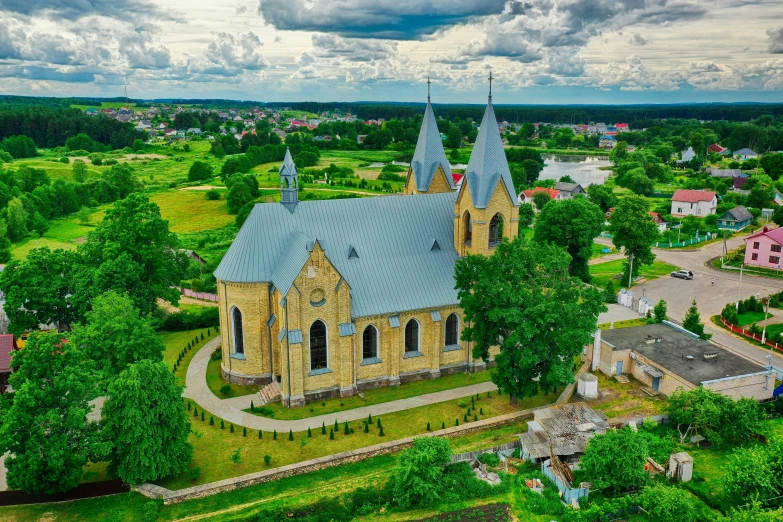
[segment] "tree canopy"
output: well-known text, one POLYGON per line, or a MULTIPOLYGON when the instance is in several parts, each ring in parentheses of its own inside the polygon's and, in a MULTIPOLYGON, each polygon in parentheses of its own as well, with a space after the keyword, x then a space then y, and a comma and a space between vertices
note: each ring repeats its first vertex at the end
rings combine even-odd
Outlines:
POLYGON ((182 387, 176 384, 175 377, 163 363, 143 360, 128 366, 109 386, 103 412, 104 420, 103 436, 114 444, 110 453, 110 471, 129 484, 136 485, 178 474, 188 467, 193 455, 193 447, 187 440, 190 430, 190 423, 182 403, 182 387))
POLYGON ((591 340, 599 313, 605 309, 601 292, 568 275, 570 258, 564 250, 550 244, 528 243, 520 236, 510 242, 504 240, 490 256, 470 255, 458 260, 455 269, 456 288, 467 326, 462 329, 462 339, 474 343, 473 357, 488 360, 490 347, 499 345, 501 351, 495 358, 497 366, 492 376, 492 381, 508 393, 514 402, 520 397, 531 397, 541 392, 549 393, 573 382, 573 360, 591 340))
POLYGON ((425 506, 437 502, 446 487, 443 481, 444 467, 450 462, 452 453, 448 439, 437 437, 414 438, 412 446, 401 453, 394 473, 393 482, 394 498, 401 507, 406 508, 425 506))
POLYGON ((592 254, 593 239, 600 234, 604 223, 604 216, 599 207, 584 197, 579 196, 560 202, 545 205, 537 217, 534 235, 534 240, 538 242, 545 242, 564 247, 571 257, 569 268, 570 275, 577 277, 588 283, 591 279, 588 268, 588 262, 592 254))
POLYGON ((613 243, 618 248, 625 248, 625 256, 633 256, 634 274, 637 274, 639 265, 651 265, 655 259, 655 255, 652 251, 652 244, 659 234, 657 226, 649 214, 649 205, 646 199, 640 196, 628 196, 621 199, 610 216, 610 232, 613 237, 613 243))

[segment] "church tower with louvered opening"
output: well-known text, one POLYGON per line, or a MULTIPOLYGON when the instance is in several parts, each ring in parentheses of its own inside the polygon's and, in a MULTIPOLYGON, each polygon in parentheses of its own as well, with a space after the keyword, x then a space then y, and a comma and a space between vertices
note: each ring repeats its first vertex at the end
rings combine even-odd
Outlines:
POLYGON ((456 198, 454 217, 454 246, 460 256, 472 253, 490 255, 503 237, 514 238, 518 233, 519 207, 492 103, 491 84, 493 78, 490 74, 490 92, 487 105, 463 181, 456 198))

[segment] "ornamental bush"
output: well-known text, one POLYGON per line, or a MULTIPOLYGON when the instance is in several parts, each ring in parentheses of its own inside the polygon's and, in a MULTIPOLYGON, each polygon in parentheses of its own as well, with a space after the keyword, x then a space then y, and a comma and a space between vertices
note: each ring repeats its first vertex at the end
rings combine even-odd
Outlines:
POLYGON ((265 455, 264 457, 264 461, 265 465, 269 465, 272 459, 273 458, 269 455, 265 455))

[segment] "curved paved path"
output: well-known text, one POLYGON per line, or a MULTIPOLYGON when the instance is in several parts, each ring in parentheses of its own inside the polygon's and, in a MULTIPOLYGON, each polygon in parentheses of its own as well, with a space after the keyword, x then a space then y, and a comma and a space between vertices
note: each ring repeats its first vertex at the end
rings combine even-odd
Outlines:
POLYGON ((332 425, 336 420, 340 423, 364 419, 370 414, 376 416, 452 400, 498 389, 492 382, 486 382, 412 397, 298 420, 283 420, 261 417, 241 411, 250 407, 250 402, 257 398, 256 394, 228 399, 221 399, 214 395, 206 384, 206 372, 210 356, 220 344, 219 336, 204 345, 193 357, 187 371, 184 396, 193 400, 202 408, 212 414, 236 425, 243 426, 256 430, 285 432, 289 430, 299 432, 319 427, 323 424, 332 425))

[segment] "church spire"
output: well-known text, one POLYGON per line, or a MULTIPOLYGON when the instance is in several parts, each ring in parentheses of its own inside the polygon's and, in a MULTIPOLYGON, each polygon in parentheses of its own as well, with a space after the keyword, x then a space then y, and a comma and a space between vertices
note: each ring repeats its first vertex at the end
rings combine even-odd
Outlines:
POLYGON ((490 88, 488 102, 465 174, 465 178, 475 207, 485 209, 499 181, 503 183, 514 205, 518 205, 517 199, 492 103, 491 84, 494 78, 490 72, 490 88))
POLYGON ((281 186, 281 202, 287 206, 295 206, 298 202, 298 171, 290 153, 290 149, 287 148, 283 163, 279 170, 281 186))
POLYGON ((427 82, 427 103, 414 154, 411 163, 411 174, 406 185, 406 194, 416 193, 429 192, 439 166, 443 173, 450 190, 455 190, 450 165, 445 153, 431 103, 430 89, 431 81, 428 75, 427 82))

